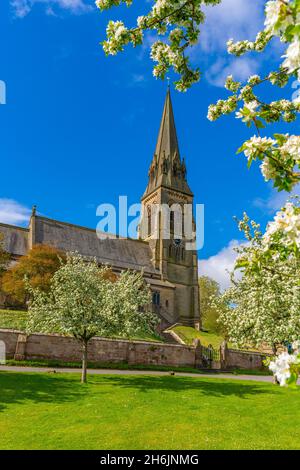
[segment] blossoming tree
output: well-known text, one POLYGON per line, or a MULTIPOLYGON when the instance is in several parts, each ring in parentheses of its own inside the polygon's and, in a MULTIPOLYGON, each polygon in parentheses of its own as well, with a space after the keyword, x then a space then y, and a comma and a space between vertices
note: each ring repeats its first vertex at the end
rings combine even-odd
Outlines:
POLYGON ((274 186, 281 190, 290 191, 300 180, 300 137, 295 135, 281 134, 276 134, 271 138, 261 136, 262 129, 267 125, 283 121, 289 123, 295 121, 300 110, 300 100, 298 96, 291 100, 283 99, 266 103, 256 92, 259 86, 266 83, 283 88, 288 84, 291 77, 300 79, 300 0, 271 0, 266 3, 265 29, 258 33, 255 41, 244 40, 236 42, 229 40, 227 44, 229 53, 238 56, 254 51, 260 52, 264 50, 271 40, 276 36, 287 45, 284 59, 277 70, 269 72, 264 78, 257 75, 250 76, 246 86, 234 80, 232 74, 226 79, 225 87, 233 94, 226 100, 219 100, 217 104, 209 107, 208 118, 213 121, 222 115, 236 111, 240 101, 243 105, 236 113, 236 117, 242 120, 249 127, 254 124, 257 135, 252 137, 242 145, 239 152, 244 152, 250 166, 254 160, 260 160, 262 173, 266 181, 273 180, 274 186))
MULTIPOLYGON (((205 20, 203 5, 218 5, 222 0, 154 0, 153 5, 148 13, 137 18, 135 27, 127 28, 123 21, 109 21, 107 28, 107 39, 102 44, 106 55, 114 55, 123 50, 126 45, 130 44, 137 46, 143 43, 145 32, 150 31, 154 32, 159 38, 151 45, 151 57, 156 64, 153 71, 155 77, 163 79, 170 68, 180 76, 175 85, 179 91, 185 91, 200 78, 200 72, 198 68, 193 68, 190 63, 187 52, 189 47, 197 44, 200 33, 200 26, 205 20)), ((128 6, 132 5, 132 0, 96 0, 97 7, 102 11, 124 4, 128 6)))
POLYGON ((221 312, 219 320, 224 326, 230 341, 243 347, 252 346, 252 347, 269 346, 274 353, 283 348, 287 342, 291 343, 300 338, 300 287, 299 283, 300 273, 300 262, 298 257, 290 255, 287 259, 279 256, 275 257, 266 254, 266 236, 261 233, 259 224, 249 220, 246 214, 240 224, 240 230, 244 231, 248 243, 235 249, 238 253, 236 267, 244 270, 242 278, 238 280, 233 278, 231 287, 220 298, 216 298, 217 306, 221 312))
POLYGON ((299 254, 300 246, 300 200, 298 196, 294 196, 291 200, 287 202, 281 210, 277 212, 273 220, 268 223, 265 233, 262 235, 260 231, 260 227, 252 221, 249 225, 249 218, 245 213, 243 220, 239 222, 239 230, 244 232, 245 238, 251 243, 250 246, 243 246, 241 250, 237 249, 236 251, 240 252, 236 262, 235 268, 241 268, 245 273, 260 272, 262 276, 265 271, 270 271, 272 264, 272 272, 280 272, 280 268, 279 263, 286 261, 295 261, 296 265, 300 265, 300 258, 299 254), (253 230, 253 234, 251 234, 251 226, 253 230))
POLYGON ((118 279, 114 281, 109 268, 105 267, 99 268, 96 261, 88 261, 78 255, 69 254, 65 264, 60 267, 53 276, 49 294, 29 286, 33 299, 30 304, 29 309, 28 331, 55 332, 75 337, 82 345, 82 383, 87 381, 87 362, 89 341, 96 336, 105 336, 122 335, 126 337, 143 332, 153 332, 157 321, 156 317, 151 313, 147 311, 147 306, 150 302, 150 293, 141 273, 133 272, 123 272, 118 279))

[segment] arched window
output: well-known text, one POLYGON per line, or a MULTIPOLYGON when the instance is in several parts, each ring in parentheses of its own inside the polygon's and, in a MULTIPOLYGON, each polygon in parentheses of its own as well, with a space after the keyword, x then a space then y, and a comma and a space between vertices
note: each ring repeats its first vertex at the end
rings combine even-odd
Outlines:
POLYGON ((170 233, 173 234, 174 232, 174 217, 175 215, 173 210, 171 210, 170 213, 170 233))
POLYGON ((160 305, 160 292, 158 291, 156 291, 152 293, 152 301, 153 305, 158 306, 160 305))

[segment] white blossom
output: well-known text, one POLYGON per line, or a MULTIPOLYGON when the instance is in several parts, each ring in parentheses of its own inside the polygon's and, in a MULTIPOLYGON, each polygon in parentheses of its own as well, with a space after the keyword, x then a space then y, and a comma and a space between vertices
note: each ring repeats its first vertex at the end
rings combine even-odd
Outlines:
POLYGON ((266 29, 271 31, 274 34, 279 34, 285 31, 288 26, 293 23, 293 19, 292 15, 288 13, 284 14, 283 10, 284 6, 281 0, 271 0, 267 2, 265 9, 266 16, 265 23, 266 29))
MULTIPOLYGON (((292 73, 299 69, 300 65, 300 42, 299 37, 296 37, 294 41, 291 43, 287 49, 286 54, 282 56, 285 57, 285 61, 283 63, 283 67, 285 67, 288 69, 288 73, 292 73)), ((298 71, 298 76, 300 79, 300 75, 298 71)))
POLYGON ((236 111, 236 118, 241 119, 242 119, 242 121, 246 123, 252 120, 256 117, 256 110, 258 106, 259 105, 257 101, 252 101, 246 104, 245 104, 244 108, 240 109, 237 113, 236 111))
POLYGON ((275 240, 273 239, 280 237, 281 244, 287 248, 291 246, 295 246, 300 250, 300 210, 294 205, 290 202, 288 202, 281 211, 278 211, 274 218, 274 220, 268 224, 266 232, 264 236, 264 243, 270 244, 275 240))
POLYGON ((292 342, 292 348, 295 354, 298 354, 296 355, 300 354, 300 340, 295 340, 297 341, 292 342))
POLYGON ((292 157, 295 161, 295 163, 299 163, 300 161, 300 136, 293 135, 288 137, 287 138, 286 142, 281 146, 281 152, 283 156, 287 154, 292 157))
POLYGON ((264 153, 268 151, 276 142, 274 139, 265 137, 261 138, 261 137, 254 136, 247 141, 246 141, 243 147, 243 149, 244 153, 248 160, 251 158, 256 158, 262 153, 264 153))
POLYGON ((281 5, 280 1, 276 0, 272 0, 274 1, 268 1, 265 8, 266 17, 264 22, 265 26, 269 29, 273 29, 279 18, 280 9, 281 5))
POLYGON ((271 179, 275 178, 277 173, 276 168, 272 163, 272 161, 270 158, 266 157, 263 161, 263 162, 260 166, 261 171, 263 176, 264 176, 265 180, 266 181, 273 180, 271 179))
POLYGON ((287 353, 288 352, 283 352, 277 356, 275 360, 270 363, 269 368, 273 373, 279 382, 281 386, 285 386, 286 385, 286 381, 290 378, 291 374, 290 369, 290 365, 295 362, 295 356, 287 353))

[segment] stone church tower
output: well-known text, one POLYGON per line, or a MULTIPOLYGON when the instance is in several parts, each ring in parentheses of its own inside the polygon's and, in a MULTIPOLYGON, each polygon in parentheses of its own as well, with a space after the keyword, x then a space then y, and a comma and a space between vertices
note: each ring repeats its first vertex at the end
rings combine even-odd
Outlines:
MULTIPOLYGON (((156 148, 149 171, 149 179, 147 187, 142 199, 142 215, 140 227, 140 239, 147 241, 151 247, 152 259, 156 269, 160 271, 163 280, 174 286, 174 320, 183 324, 199 328, 200 322, 198 274, 198 259, 196 250, 186 249, 189 242, 195 242, 195 238, 187 238, 184 223, 184 207, 189 204, 192 209, 194 195, 187 184, 185 159, 181 159, 179 149, 171 99, 170 91, 168 88, 156 148), (161 210, 162 206, 166 207, 170 210, 161 210), (178 219, 177 214, 182 214, 182 218, 178 219)), ((163 292, 159 291, 157 299, 152 302, 159 304, 161 309, 169 310, 168 301, 163 299, 163 292)), ((191 213, 191 222, 195 233, 195 223, 191 213)))

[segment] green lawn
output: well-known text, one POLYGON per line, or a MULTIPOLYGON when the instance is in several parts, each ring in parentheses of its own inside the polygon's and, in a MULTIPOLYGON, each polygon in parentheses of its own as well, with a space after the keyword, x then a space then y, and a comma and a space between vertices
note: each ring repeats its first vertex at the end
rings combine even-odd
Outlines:
MULTIPOLYGON (((219 348, 224 340, 224 338, 216 333, 199 331, 192 327, 184 326, 179 325, 173 328, 173 329, 182 340, 188 345, 192 345, 195 338, 199 338, 202 345, 206 347, 212 345, 215 350, 219 348)), ((237 348, 240 349, 244 349, 250 351, 260 351, 252 347, 247 348, 237 348)), ((228 347, 236 348, 237 346, 233 344, 228 342, 228 347)))
POLYGON ((190 449, 300 449, 300 420, 299 391, 281 388, 266 383, 216 379, 163 376, 90 376, 88 385, 79 384, 79 374, 53 374, 0 372, 0 449, 190 449))
POLYGON ((199 331, 191 327, 185 326, 174 326, 173 330, 187 345, 192 345, 194 339, 199 338, 202 345, 207 346, 211 344, 214 348, 219 348, 224 338, 214 333, 208 333, 201 331, 199 331))
MULTIPOLYGON (((28 314, 26 311, 0 310, 0 329, 14 329, 24 331, 26 328, 27 318, 28 314)), ((157 335, 153 334, 154 335, 146 334, 144 335, 140 335, 137 337, 127 338, 129 339, 147 341, 151 341, 160 342, 165 341, 157 335)))
POLYGON ((26 326, 27 318, 27 312, 22 311, 4 310, 0 310, 0 328, 9 329, 24 330, 26 326))

